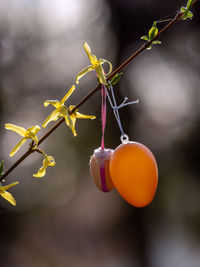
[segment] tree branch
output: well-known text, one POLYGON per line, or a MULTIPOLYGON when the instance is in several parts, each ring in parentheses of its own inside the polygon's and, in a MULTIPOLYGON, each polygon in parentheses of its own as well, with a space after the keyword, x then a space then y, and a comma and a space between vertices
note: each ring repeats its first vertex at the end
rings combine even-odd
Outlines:
MULTIPOLYGON (((116 69, 107 77, 107 81, 114 77, 117 73, 121 72, 124 68, 128 66, 128 64, 134 60, 134 59, 151 45, 151 43, 161 35, 169 28, 174 24, 180 20, 181 20, 181 16, 183 15, 183 12, 179 11, 171 21, 161 30, 158 33, 152 40, 147 42, 143 45, 126 60, 116 69)), ((32 142, 29 149, 0 177, 0 181, 1 181, 7 177, 9 173, 13 171, 17 166, 31 154, 36 151, 34 151, 33 146, 34 148, 34 143, 32 142)), ((101 87, 99 83, 90 93, 86 96, 71 110, 70 114, 72 114, 93 96, 96 92, 100 90, 101 87)), ((38 146, 62 124, 65 120, 66 119, 62 118, 44 135, 41 137, 38 143, 38 146)), ((198 0, 194 0, 192 7, 197 1, 198 0)))

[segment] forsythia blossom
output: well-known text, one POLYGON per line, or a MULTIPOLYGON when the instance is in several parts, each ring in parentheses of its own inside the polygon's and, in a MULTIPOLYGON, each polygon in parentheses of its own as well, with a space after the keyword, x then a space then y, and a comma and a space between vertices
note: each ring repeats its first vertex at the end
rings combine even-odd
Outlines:
POLYGON ((71 126, 72 124, 69 114, 69 113, 65 105, 64 104, 67 99, 68 99, 75 89, 75 86, 73 85, 68 92, 62 99, 60 102, 57 100, 47 100, 44 102, 44 106, 46 107, 50 104, 54 106, 56 108, 46 119, 41 126, 45 128, 49 122, 54 121, 55 121, 60 117, 64 117, 67 124, 71 126))
POLYGON ((53 105, 56 109, 49 115, 43 123, 42 126, 45 128, 49 122, 54 121, 55 121, 60 117, 64 117, 65 119, 66 124, 69 126, 75 137, 77 134, 75 130, 75 126, 76 118, 91 119, 95 119, 95 116, 85 115, 80 113, 76 111, 70 115, 69 111, 70 112, 75 106, 70 106, 68 109, 64 104, 65 102, 73 92, 75 90, 75 86, 73 85, 69 91, 63 98, 60 102, 57 100, 48 100, 44 102, 44 105, 45 107, 49 105, 49 104, 53 105))
MULTIPOLYGON (((72 123, 72 127, 71 129, 75 137, 77 134, 75 128, 76 119, 95 119, 96 117, 92 115, 85 115, 80 113, 76 111, 74 112, 70 115, 70 116, 72 123)), ((70 111, 76 106, 70 105, 69 107, 70 111)))
POLYGON ((25 128, 17 126, 13 124, 5 124, 5 128, 9 130, 11 130, 15 132, 23 137, 19 142, 13 149, 10 154, 10 157, 12 157, 20 148, 26 141, 28 139, 32 139, 35 143, 35 147, 37 147, 38 143, 38 137, 36 135, 37 132, 41 129, 39 125, 36 125, 27 129, 27 131, 25 128))
POLYGON ((90 65, 85 68, 78 73, 76 77, 76 83, 78 84, 80 79, 87 73, 93 70, 95 70, 98 77, 100 83, 106 85, 107 85, 105 74, 103 68, 102 69, 102 64, 107 63, 109 64, 109 71, 106 75, 108 75, 111 73, 112 69, 112 65, 108 60, 102 59, 103 58, 97 59, 97 58, 93 53, 92 55, 91 50, 89 46, 85 41, 84 43, 84 48, 87 54, 92 65, 90 65))
POLYGON ((55 166, 56 164, 55 160, 52 156, 48 156, 44 153, 43 153, 45 158, 44 158, 43 162, 43 166, 40 168, 36 174, 33 174, 34 177, 39 177, 39 178, 44 176, 46 173, 46 168, 49 166, 55 166))
POLYGON ((10 185, 2 186, 0 182, 0 195, 10 203, 15 206, 16 206, 16 202, 14 198, 11 194, 12 193, 7 192, 6 190, 13 186, 16 186, 14 185, 18 184, 18 182, 15 182, 11 184, 10 185))

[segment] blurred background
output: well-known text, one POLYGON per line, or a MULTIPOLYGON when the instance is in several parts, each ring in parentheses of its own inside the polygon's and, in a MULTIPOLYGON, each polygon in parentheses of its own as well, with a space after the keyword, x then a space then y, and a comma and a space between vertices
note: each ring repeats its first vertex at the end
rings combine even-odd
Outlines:
MULTIPOLYGON (((153 152, 157 160, 159 169, 159 184, 155 199, 147 208, 134 208, 123 200, 114 189, 112 193, 101 193, 95 186, 89 174, 89 160, 95 148, 99 147, 101 139, 100 93, 98 93, 79 109, 81 113, 97 115, 97 120, 78 120, 76 128, 78 135, 75 139, 70 130, 63 123, 41 146, 47 154, 55 157, 57 165, 47 169, 47 174, 42 180, 31 176, 41 167, 42 159, 39 154, 32 155, 9 175, 7 183, 18 180, 20 184, 10 190, 18 204, 14 208, 1 197, 0 202, 0 221, 1 229, 0 248, 1 258, 0 267, 64 267, 161 267, 200 267, 200 120, 200 45, 200 6, 198 2, 193 10, 194 16, 192 21, 179 22, 167 31, 160 39, 162 43, 143 53, 125 69, 120 83, 115 87, 117 100, 120 104, 125 96, 131 100, 140 99, 140 104, 126 107, 120 113, 123 126, 130 139, 144 144, 153 152)), ((144 43, 139 38, 147 33, 153 21, 172 17, 186 1, 130 0, 56 0, 0 0, 0 142, 0 159, 5 159, 5 170, 27 150, 28 143, 12 158, 8 158, 10 151, 20 138, 17 134, 4 129, 4 123, 12 123, 27 128, 37 124, 41 124, 51 111, 52 107, 43 108, 43 102, 48 99, 61 99, 74 82, 76 74, 90 63, 83 48, 83 42, 87 41, 96 55, 111 61, 115 68, 144 43)), ((105 138, 106 147, 115 149, 120 143, 120 132, 109 106, 105 138)), ((67 104, 76 104, 96 86, 96 77, 91 73, 82 79, 79 85, 67 104)), ((54 124, 52 123, 39 134, 39 137, 54 124)))

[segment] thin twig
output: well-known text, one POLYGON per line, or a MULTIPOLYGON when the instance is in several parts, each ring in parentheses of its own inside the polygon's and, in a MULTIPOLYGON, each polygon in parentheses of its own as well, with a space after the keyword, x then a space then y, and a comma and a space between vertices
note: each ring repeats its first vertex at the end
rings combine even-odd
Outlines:
MULTIPOLYGON (((181 20, 181 17, 183 14, 180 10, 171 21, 161 30, 158 33, 152 40, 147 42, 143 45, 134 53, 126 60, 116 69, 107 77, 107 81, 108 81, 112 78, 118 73, 120 72, 131 62, 140 54, 149 47, 149 45, 169 28, 178 21, 181 20)), ((36 151, 33 148, 34 145, 32 141, 32 143, 27 151, 0 177, 0 181, 4 180, 8 175, 11 172, 24 160, 31 154, 36 151)), ((100 90, 100 84, 99 84, 86 96, 70 111, 70 115, 75 112, 75 111, 92 97, 96 92, 100 90)), ((38 143, 38 146, 63 123, 66 119, 62 118, 44 135, 41 137, 38 143)), ((197 2, 197 0, 194 0, 193 5, 197 2)))

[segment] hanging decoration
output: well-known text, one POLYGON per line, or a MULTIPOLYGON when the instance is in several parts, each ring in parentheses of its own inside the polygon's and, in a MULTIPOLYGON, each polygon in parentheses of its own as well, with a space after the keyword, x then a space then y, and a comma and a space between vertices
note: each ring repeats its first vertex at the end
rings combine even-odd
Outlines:
POLYGON ((107 87, 102 85, 101 91, 102 101, 101 115, 102 117, 102 136, 101 147, 95 150, 90 161, 90 171, 96 185, 102 192, 109 192, 115 187, 118 192, 127 202, 136 207, 144 207, 151 203, 156 192, 158 180, 158 170, 155 158, 151 151, 143 144, 136 142, 129 141, 128 135, 124 133, 119 113, 119 109, 125 106, 138 103, 138 100, 130 102, 126 102, 129 98, 125 97, 123 102, 119 105, 117 105, 112 84, 109 82, 107 87), (107 97, 121 132, 121 144, 114 150, 104 148, 104 136, 106 120, 106 97, 107 97))
POLYGON ((109 165, 111 156, 114 150, 110 149, 105 149, 104 138, 105 129, 106 123, 106 95, 107 95, 105 87, 101 84, 101 99, 102 103, 101 107, 102 127, 102 136, 101 145, 102 146, 97 149, 95 149, 93 154, 90 160, 90 172, 93 179, 96 185, 100 190, 104 192, 108 192, 112 190, 114 186, 111 179, 110 174, 109 165))
POLYGON ((111 178, 116 189, 121 196, 128 202, 132 205, 136 207, 142 207, 146 206, 151 203, 154 197, 157 188, 158 178, 158 170, 156 161, 151 151, 145 146, 143 144, 126 140, 114 150, 110 162, 110 170, 111 178))

